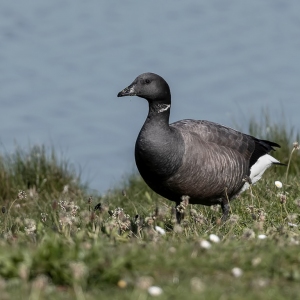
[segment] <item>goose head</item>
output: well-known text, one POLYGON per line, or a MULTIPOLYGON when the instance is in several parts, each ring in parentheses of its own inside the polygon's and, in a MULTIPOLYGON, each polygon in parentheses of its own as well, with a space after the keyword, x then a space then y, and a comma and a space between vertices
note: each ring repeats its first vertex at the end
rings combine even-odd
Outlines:
POLYGON ((156 74, 152 73, 143 73, 136 78, 129 86, 125 88, 120 92, 118 93, 118 97, 129 96, 137 96, 146 99, 150 104, 158 103, 171 104, 171 95, 169 86, 165 80, 160 76, 156 74))

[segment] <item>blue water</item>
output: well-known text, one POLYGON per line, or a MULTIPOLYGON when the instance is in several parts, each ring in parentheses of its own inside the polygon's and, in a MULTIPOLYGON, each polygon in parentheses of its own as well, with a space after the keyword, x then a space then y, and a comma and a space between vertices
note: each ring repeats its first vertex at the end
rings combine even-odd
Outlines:
POLYGON ((290 126, 300 129, 300 83, 300 2, 272 0, 267 1, 253 0, 248 2, 235 0, 227 1, 144 1, 54 0, 48 1, 29 0, 25 1, 1 1, 0 6, 0 86, 1 120, 0 139, 3 151, 12 152, 16 144, 25 148, 30 144, 43 144, 49 147, 53 146, 82 173, 82 179, 89 182, 90 187, 102 193, 117 184, 123 176, 135 170, 133 151, 135 140, 147 113, 147 103, 139 98, 116 98, 117 93, 132 82, 138 74, 149 71, 157 73, 164 77, 170 85, 173 98, 171 121, 186 118, 205 119, 232 126, 234 121, 246 129, 250 117, 260 113, 262 108, 268 107, 273 119, 279 118, 283 108, 290 126))

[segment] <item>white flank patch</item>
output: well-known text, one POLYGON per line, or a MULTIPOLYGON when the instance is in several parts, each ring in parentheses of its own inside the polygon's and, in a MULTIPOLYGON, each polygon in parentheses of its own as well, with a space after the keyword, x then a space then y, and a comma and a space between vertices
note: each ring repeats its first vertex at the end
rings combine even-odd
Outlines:
MULTIPOLYGON (((253 164, 250 170, 250 178, 252 182, 252 184, 254 184, 261 178, 263 174, 266 170, 268 168, 274 163, 281 163, 269 154, 264 154, 266 155, 261 156, 254 165, 253 164)), ((246 182, 240 192, 241 193, 244 191, 249 188, 249 184, 250 183, 246 182)))

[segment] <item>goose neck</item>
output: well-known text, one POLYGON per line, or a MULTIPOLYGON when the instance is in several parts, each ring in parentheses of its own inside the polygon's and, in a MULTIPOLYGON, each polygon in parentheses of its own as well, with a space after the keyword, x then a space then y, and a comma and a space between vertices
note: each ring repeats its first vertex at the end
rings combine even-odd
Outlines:
POLYGON ((151 120, 160 120, 159 124, 160 123, 162 122, 167 124, 169 124, 169 120, 171 104, 169 103, 149 103, 149 111, 147 119, 150 121, 151 120))

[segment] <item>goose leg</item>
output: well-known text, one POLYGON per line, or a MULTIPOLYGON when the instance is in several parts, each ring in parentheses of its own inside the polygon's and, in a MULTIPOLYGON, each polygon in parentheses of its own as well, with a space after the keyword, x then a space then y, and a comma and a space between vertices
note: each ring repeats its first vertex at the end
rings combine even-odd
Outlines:
POLYGON ((180 221, 184 219, 184 212, 182 212, 179 208, 178 210, 178 205, 179 207, 180 203, 176 203, 175 206, 176 219, 178 224, 179 224, 182 222, 180 221))
POLYGON ((229 218, 230 208, 228 200, 223 198, 221 204, 221 206, 223 214, 221 218, 222 222, 224 222, 229 218))

